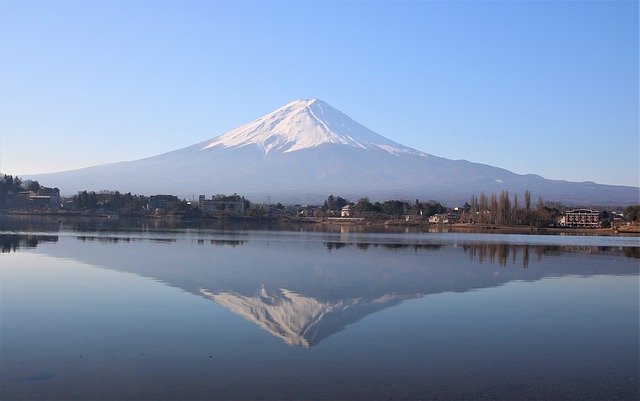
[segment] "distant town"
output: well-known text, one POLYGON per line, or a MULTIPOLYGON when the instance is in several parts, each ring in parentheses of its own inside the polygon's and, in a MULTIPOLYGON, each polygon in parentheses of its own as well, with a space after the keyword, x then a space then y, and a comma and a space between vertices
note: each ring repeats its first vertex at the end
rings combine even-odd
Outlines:
POLYGON ((197 199, 187 200, 171 194, 140 195, 115 191, 82 191, 71 197, 60 197, 60 189, 43 186, 37 181, 25 180, 4 174, 0 179, 0 214, 42 214, 94 216, 109 218, 121 217, 169 218, 182 219, 234 219, 277 220, 315 223, 417 225, 469 225, 492 228, 507 227, 607 229, 625 232, 640 232, 640 205, 621 206, 618 210, 609 210, 566 206, 556 202, 545 202, 540 196, 533 204, 530 192, 526 190, 522 199, 506 191, 499 193, 471 195, 469 201, 455 207, 447 207, 434 200, 425 201, 389 200, 382 202, 371 202, 366 196, 352 202, 338 195, 329 195, 321 205, 284 205, 280 203, 254 203, 239 194, 199 195, 197 199))

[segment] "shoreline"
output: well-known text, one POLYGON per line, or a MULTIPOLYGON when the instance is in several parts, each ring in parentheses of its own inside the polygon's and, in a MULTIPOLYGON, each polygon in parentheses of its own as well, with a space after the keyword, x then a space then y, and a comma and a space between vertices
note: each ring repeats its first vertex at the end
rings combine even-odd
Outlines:
POLYGON ((402 227, 427 228, 434 231, 455 232, 492 233, 517 234, 549 234, 553 235, 566 234, 576 234, 610 236, 619 235, 640 237, 640 225, 636 225, 622 226, 614 228, 587 228, 565 227, 538 227, 519 225, 497 225, 475 224, 458 223, 448 224, 438 224, 415 222, 410 222, 391 220, 376 222, 367 221, 362 219, 344 219, 338 218, 330 219, 314 218, 316 223, 321 224, 351 226, 394 227, 402 227))
POLYGON ((484 233, 562 235, 572 235, 623 236, 640 237, 640 225, 624 225, 613 228, 542 227, 538 227, 519 225, 497 225, 460 223, 446 224, 436 224, 419 221, 389 220, 383 221, 372 221, 362 218, 292 217, 267 217, 221 216, 205 218, 185 218, 179 215, 149 216, 98 214, 84 214, 76 212, 11 212, 1 211, 0 216, 33 217, 78 218, 102 219, 106 220, 131 219, 142 219, 156 221, 209 222, 254 222, 258 223, 271 222, 278 223, 362 227, 381 228, 403 228, 426 229, 432 232, 484 233))

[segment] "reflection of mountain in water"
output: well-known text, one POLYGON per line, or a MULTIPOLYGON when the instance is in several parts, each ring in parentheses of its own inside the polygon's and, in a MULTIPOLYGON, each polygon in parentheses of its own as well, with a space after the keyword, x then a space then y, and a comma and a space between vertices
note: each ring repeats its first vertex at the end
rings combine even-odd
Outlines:
POLYGON ((356 298, 325 302, 284 289, 275 290, 270 293, 263 287, 257 296, 245 296, 241 294, 229 292, 222 292, 214 293, 205 289, 200 289, 200 294, 226 307, 234 313, 266 330, 290 345, 309 347, 317 343, 322 339, 341 330, 346 326, 357 321, 366 315, 396 304, 409 296, 387 295, 374 299, 356 298))
MULTIPOLYGON (((605 275, 638 275, 638 246, 570 246, 514 244, 495 242, 480 243, 465 237, 456 237, 456 243, 420 243, 420 239, 433 239, 427 235, 404 243, 384 243, 390 237, 376 237, 369 241, 356 235, 357 241, 337 241, 333 234, 267 231, 238 233, 218 231, 176 232, 87 232, 63 231, 47 240, 58 241, 56 246, 40 247, 32 252, 44 252, 50 256, 78 260, 87 264, 135 274, 153 279, 212 300, 266 330, 290 345, 309 347, 367 316, 408 299, 448 292, 462 292, 500 286, 513 281, 536 281, 547 277, 605 275)), ((3 242, 10 249, 38 245, 30 235, 10 236, 3 234, 3 242)))

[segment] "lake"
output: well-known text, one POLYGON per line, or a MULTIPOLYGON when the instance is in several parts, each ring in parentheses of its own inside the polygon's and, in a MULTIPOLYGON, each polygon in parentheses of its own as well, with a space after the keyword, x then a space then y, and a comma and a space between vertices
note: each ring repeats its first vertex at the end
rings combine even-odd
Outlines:
POLYGON ((478 400, 487 399, 520 400, 637 400, 639 396, 639 282, 640 238, 619 237, 452 233, 425 232, 401 227, 377 232, 365 227, 306 225, 299 226, 197 223, 173 223, 164 221, 0 216, 1 257, 0 396, 1 400, 211 400, 295 399, 314 400, 478 400))

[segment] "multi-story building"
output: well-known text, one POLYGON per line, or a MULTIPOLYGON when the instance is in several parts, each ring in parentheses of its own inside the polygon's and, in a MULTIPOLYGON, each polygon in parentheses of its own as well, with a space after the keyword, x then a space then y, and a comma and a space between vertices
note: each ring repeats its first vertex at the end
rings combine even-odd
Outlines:
POLYGON ((8 192, 5 200, 5 207, 8 209, 34 211, 55 211, 59 209, 60 205, 60 191, 56 188, 41 187, 37 192, 29 191, 23 191, 15 193, 11 192, 8 192))
POLYGON ((59 207, 60 201, 60 192, 58 188, 40 187, 36 193, 37 197, 42 197, 44 203, 45 197, 48 197, 49 205, 56 208, 59 207))
POLYGON ((206 213, 211 214, 243 215, 244 211, 244 202, 238 197, 232 197, 214 196, 210 199, 206 199, 205 195, 199 195, 198 208, 206 213))
POLYGON ((147 206, 149 210, 163 209, 167 208, 169 204, 179 201, 179 197, 172 195, 151 195, 147 206))
POLYGON ((600 212, 588 209, 574 209, 576 210, 571 210, 564 213, 560 221, 560 226, 575 227, 584 227, 595 228, 599 227, 600 223, 600 212))

